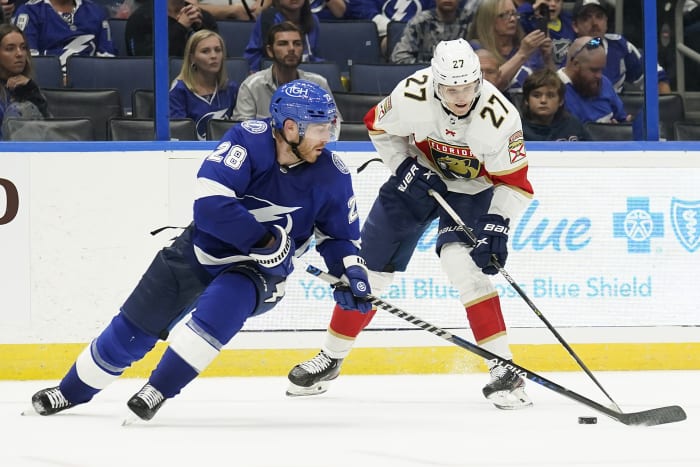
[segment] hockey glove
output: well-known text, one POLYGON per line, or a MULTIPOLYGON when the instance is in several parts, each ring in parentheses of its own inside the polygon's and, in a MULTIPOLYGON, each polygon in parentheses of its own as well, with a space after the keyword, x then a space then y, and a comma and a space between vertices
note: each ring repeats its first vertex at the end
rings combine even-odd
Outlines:
POLYGON ((509 228, 509 221, 497 214, 486 214, 478 218, 474 232, 477 242, 470 254, 475 263, 485 274, 494 275, 498 273, 498 269, 490 262, 493 256, 501 266, 504 266, 508 255, 507 248, 507 244, 509 228))
POLYGON ((258 248, 254 247, 250 249, 249 256, 266 272, 273 275, 286 277, 293 271, 294 267, 292 261, 295 249, 294 243, 282 226, 274 225, 272 231, 265 235, 261 243, 268 243, 273 240, 271 245, 258 248))
POLYGON ((443 196, 447 194, 447 187, 438 174, 418 163, 416 159, 408 157, 399 166, 396 171, 396 176, 398 180, 397 190, 402 193, 416 200, 422 200, 429 196, 428 191, 431 189, 437 192, 443 196))
POLYGON ((340 307, 347 310, 358 310, 363 314, 369 312, 372 308, 372 303, 365 299, 371 292, 368 279, 367 270, 364 260, 358 256, 352 255, 344 258, 343 261, 345 268, 345 272, 342 278, 349 284, 349 287, 344 285, 335 287, 333 293, 334 298, 340 307))

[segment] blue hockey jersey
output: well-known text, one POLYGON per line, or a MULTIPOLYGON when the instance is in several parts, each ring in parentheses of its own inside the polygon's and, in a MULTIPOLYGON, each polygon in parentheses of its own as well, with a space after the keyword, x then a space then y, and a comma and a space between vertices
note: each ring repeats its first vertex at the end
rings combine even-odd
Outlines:
POLYGON ((210 96, 200 96, 191 91, 182 80, 175 80, 172 85, 169 93, 170 111, 170 118, 190 118, 195 122, 198 140, 206 140, 207 124, 210 119, 229 119, 235 106, 239 85, 230 79, 225 89, 220 89, 210 96))
MULTIPOLYGON (((618 93, 622 91, 625 83, 631 84, 635 86, 640 86, 644 76, 644 60, 641 53, 633 44, 629 42, 622 36, 618 34, 605 34, 603 42, 607 55, 606 66, 602 73, 612 82, 613 86, 618 93)), ((657 64, 658 81, 668 81, 669 78, 666 72, 661 66, 657 64)))
POLYGON ((557 74, 565 85, 565 108, 583 123, 591 121, 594 122, 609 123, 613 119, 618 122, 622 122, 626 121, 627 113, 620 98, 615 91, 611 83, 605 75, 601 76, 601 91, 599 95, 594 97, 583 97, 575 90, 569 77, 564 73, 564 69, 558 69, 557 74))
POLYGON ((270 119, 246 121, 231 128, 222 139, 218 146, 203 162, 198 173, 198 196, 194 204, 194 235, 195 253, 200 263, 211 272, 215 273, 233 263, 248 260, 251 247, 262 238, 275 223, 286 229, 296 246, 296 257, 308 250, 314 235, 317 249, 324 259, 330 273, 340 276, 343 272, 342 257, 357 254, 360 236, 359 221, 349 171, 337 155, 325 149, 314 164, 301 163, 291 167, 281 167, 277 161, 270 119))
POLYGON ((89 0, 75 0, 75 7, 72 13, 59 14, 52 6, 49 0, 31 0, 17 9, 14 19, 15 24, 24 32, 31 55, 58 55, 64 68, 68 56, 73 55, 104 56, 116 56, 116 50, 113 43, 105 9, 89 0))

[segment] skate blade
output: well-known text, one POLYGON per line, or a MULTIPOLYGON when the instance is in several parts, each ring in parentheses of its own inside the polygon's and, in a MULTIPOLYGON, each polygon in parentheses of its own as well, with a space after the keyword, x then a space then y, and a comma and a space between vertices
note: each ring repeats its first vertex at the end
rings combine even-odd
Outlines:
POLYGON ((36 410, 33 405, 31 405, 26 408, 19 414, 22 416, 40 416, 40 415, 36 410))
POLYGON ((330 385, 330 381, 324 381, 315 384, 309 387, 299 386, 295 384, 290 382, 287 390, 286 395, 290 397, 297 397, 319 395, 325 393, 330 385))
POLYGON ((534 406, 532 402, 522 388, 517 388, 509 392, 506 390, 493 392, 487 399, 491 402, 498 408, 502 410, 518 410, 534 406))
POLYGON ((130 411, 123 417, 122 421, 121 426, 125 427, 131 425, 142 424, 146 422, 146 420, 141 419, 139 416, 134 413, 130 411))

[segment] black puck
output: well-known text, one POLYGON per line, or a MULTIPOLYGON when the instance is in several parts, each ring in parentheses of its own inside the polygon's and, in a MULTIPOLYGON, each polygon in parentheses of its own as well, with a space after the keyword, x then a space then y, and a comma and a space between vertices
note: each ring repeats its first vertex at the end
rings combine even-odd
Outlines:
POLYGON ((597 424, 597 417, 585 417, 581 416, 579 417, 578 418, 578 423, 581 424, 597 424))

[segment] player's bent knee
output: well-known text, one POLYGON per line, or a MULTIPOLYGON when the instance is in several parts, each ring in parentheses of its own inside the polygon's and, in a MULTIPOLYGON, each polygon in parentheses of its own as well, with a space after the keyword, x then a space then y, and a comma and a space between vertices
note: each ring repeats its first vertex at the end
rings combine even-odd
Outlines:
POLYGON ((495 291, 495 289, 489 278, 478 268, 469 255, 470 248, 461 243, 448 243, 442 247, 440 254, 440 258, 442 269, 448 277, 451 283, 460 292, 460 299, 462 303, 468 303, 477 298, 491 294, 495 291))

